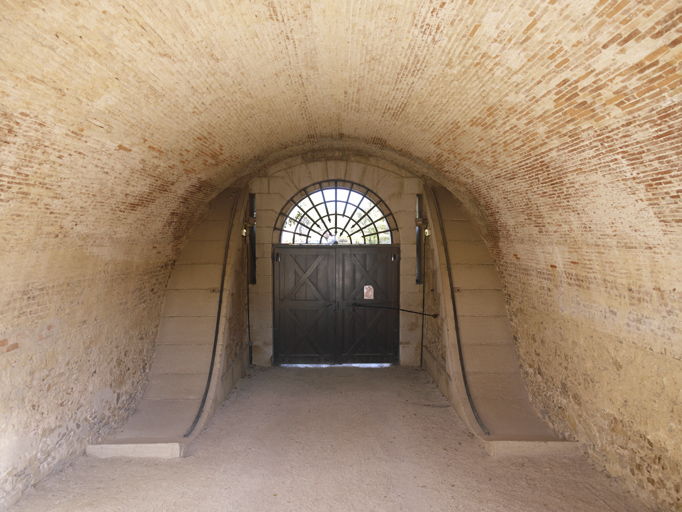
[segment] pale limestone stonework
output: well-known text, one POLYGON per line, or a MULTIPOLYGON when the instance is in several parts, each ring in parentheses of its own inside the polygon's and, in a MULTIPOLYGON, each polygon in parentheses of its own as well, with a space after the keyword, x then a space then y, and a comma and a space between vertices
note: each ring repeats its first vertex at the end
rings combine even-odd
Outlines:
MULTIPOLYGON (((370 188, 386 202, 397 222, 399 239, 395 241, 401 247, 400 276, 400 307, 413 310, 421 310, 421 286, 416 284, 416 262, 415 219, 417 194, 421 193, 421 180, 409 173, 386 163, 379 165, 367 163, 361 158, 348 161, 332 159, 337 155, 331 154, 328 160, 319 160, 302 163, 293 158, 266 170, 261 177, 255 178, 249 185, 251 193, 255 193, 257 209, 256 237, 257 241, 257 283, 251 286, 251 309, 252 333, 254 363, 260 365, 270 365, 272 360, 273 295, 272 268, 272 245, 278 243, 277 232, 273 229, 278 215, 289 199, 300 190, 316 182, 331 179, 348 180, 370 188)), ((421 325, 418 316, 408 313, 400 313, 400 361, 402 365, 417 366, 420 362, 421 325)))

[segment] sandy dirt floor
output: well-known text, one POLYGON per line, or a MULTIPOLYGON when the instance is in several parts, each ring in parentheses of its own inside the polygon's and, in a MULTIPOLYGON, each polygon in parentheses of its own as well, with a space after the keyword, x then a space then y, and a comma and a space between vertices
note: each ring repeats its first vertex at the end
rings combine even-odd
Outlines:
POLYGON ((565 458, 488 457, 426 373, 420 369, 394 367, 382 369, 348 368, 254 368, 238 385, 191 448, 188 458, 170 460, 121 458, 102 460, 84 456, 27 492, 10 512, 59 511, 458 511, 474 512, 557 511, 643 512, 646 508, 618 484, 581 457, 565 458))

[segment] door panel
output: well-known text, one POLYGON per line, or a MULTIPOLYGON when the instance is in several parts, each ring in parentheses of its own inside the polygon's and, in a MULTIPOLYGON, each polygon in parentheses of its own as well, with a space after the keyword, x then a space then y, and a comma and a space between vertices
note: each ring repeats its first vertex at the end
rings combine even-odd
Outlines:
POLYGON ((391 245, 373 245, 369 246, 274 246, 274 364, 293 363, 364 363, 379 362, 398 363, 398 311, 393 309, 399 307, 399 247, 391 245), (365 295, 365 286, 371 287, 369 295, 365 295), (353 307, 354 303, 361 306, 366 305, 373 308, 353 307))
POLYGON ((398 247, 381 245, 377 246, 342 247, 337 250, 337 288, 343 314, 337 320, 337 324, 341 326, 342 337, 340 341, 341 359, 345 362, 381 362, 398 363, 398 311, 392 308, 399 308, 398 271, 398 247), (371 286, 371 298, 365 298, 365 286, 371 286), (352 304, 369 307, 365 308, 361 307, 354 308, 352 304))
POLYGON ((296 247, 278 251, 275 259, 274 292, 274 324, 275 364, 288 363, 332 363, 331 350, 334 344, 335 331, 334 327, 335 303, 335 258, 334 249, 321 247, 314 253, 306 248, 296 247))

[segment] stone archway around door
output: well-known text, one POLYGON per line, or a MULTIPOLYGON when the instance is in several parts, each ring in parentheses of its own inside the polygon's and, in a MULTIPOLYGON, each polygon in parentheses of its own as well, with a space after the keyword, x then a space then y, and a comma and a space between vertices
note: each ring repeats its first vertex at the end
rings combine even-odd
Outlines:
MULTIPOLYGON (((324 160, 309 162, 297 157, 276 165, 249 183, 250 192, 255 194, 257 215, 256 228, 256 283, 250 286, 253 357, 254 364, 268 366, 273 363, 274 347, 274 274, 273 247, 281 243, 281 228, 284 220, 278 225, 278 217, 290 200, 294 199, 291 205, 297 203, 299 193, 311 185, 331 180, 354 183, 374 203, 383 205, 386 224, 382 224, 377 218, 371 218, 374 231, 358 232, 354 230, 343 233, 341 222, 321 228, 312 225, 296 232, 302 236, 302 231, 318 245, 327 229, 342 243, 344 237, 353 238, 354 245, 368 246, 374 234, 379 242, 400 244, 400 252, 393 251, 400 259, 396 285, 399 307, 413 310, 421 308, 421 289, 416 283, 416 243, 415 224, 416 196, 422 192, 422 181, 415 175, 391 165, 358 161, 324 160)), ((396 360, 402 365, 419 366, 421 323, 416 315, 396 313, 399 322, 396 360)))

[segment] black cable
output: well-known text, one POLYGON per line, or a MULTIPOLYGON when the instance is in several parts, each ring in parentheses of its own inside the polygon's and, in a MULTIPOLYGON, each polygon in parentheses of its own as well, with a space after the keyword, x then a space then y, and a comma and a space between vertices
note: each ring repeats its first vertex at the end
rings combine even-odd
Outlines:
MULTIPOLYGON (((425 312, 425 301, 426 279, 426 244, 427 238, 425 229, 421 231, 423 231, 423 239, 422 248, 423 252, 422 259, 422 314, 421 331, 420 354, 420 368, 423 367, 423 356, 424 342, 425 312)), ((434 316, 435 319, 438 316, 434 316)))
POLYGON ((486 435, 490 435, 479 415, 476 408, 470 391, 465 369, 464 362, 456 305, 454 287, 450 265, 449 253, 440 209, 437 198, 434 191, 433 196, 438 218, 447 267, 451 297, 453 309, 455 326, 455 331, 457 342, 462 378, 467 398, 475 418, 480 427, 486 435))
POLYGON ((378 306, 362 304, 357 303, 353 302, 351 305, 353 309, 362 308, 382 309, 399 311, 436 318, 439 316, 438 313, 434 314, 427 314, 422 312, 405 309, 396 307, 382 306, 378 306))
POLYGON ((249 238, 244 236, 245 240, 246 248, 245 252, 246 256, 246 285, 247 325, 248 347, 249 354, 248 357, 249 359, 248 364, 251 365, 253 364, 253 347, 251 338, 250 321, 250 292, 249 290, 251 278, 250 263, 250 255, 249 238))
MULTIPOLYGON (((218 309, 211 360, 205 389, 202 398, 201 404, 192 424, 183 437, 187 438, 191 435, 199 420, 203 411, 207 398, 210 386, 216 356, 218 340, 222 305, 228 253, 232 229, 234 222, 230 222, 228 230, 224 253, 219 296, 218 309)), ((235 197, 234 200, 231 219, 235 218, 238 201, 238 197, 235 197)))

